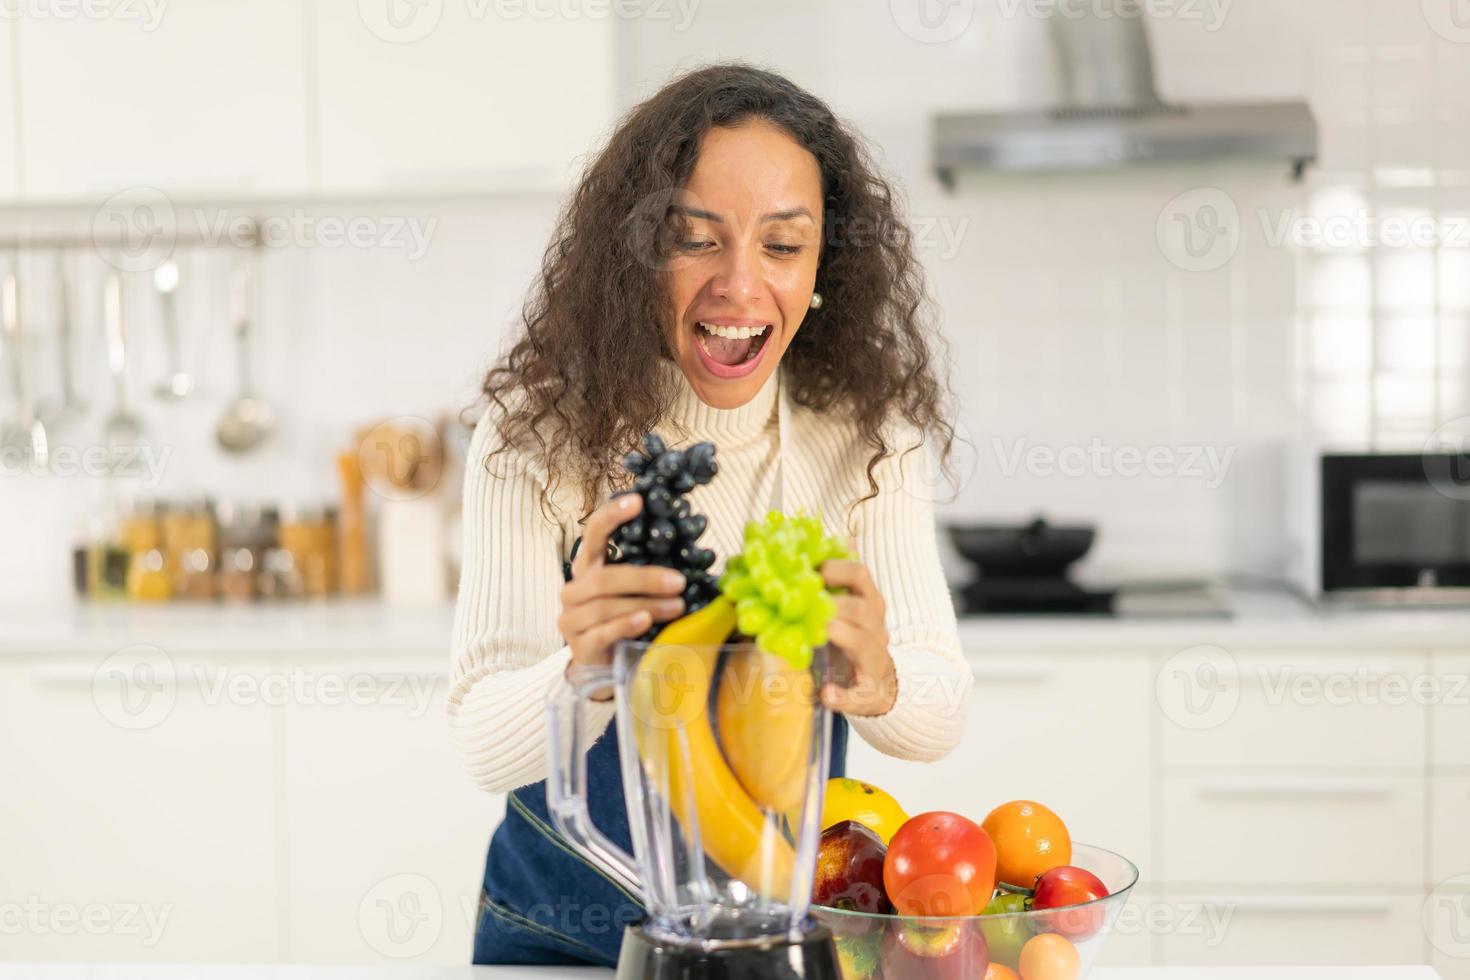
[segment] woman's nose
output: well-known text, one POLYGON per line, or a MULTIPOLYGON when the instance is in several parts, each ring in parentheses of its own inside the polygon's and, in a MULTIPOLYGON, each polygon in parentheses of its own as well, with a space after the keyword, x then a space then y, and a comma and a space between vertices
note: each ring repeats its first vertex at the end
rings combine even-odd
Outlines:
POLYGON ((759 264, 754 255, 748 249, 728 249, 724 256, 723 266, 719 271, 713 284, 713 290, 717 297, 741 303, 747 302, 759 296, 761 288, 759 264))

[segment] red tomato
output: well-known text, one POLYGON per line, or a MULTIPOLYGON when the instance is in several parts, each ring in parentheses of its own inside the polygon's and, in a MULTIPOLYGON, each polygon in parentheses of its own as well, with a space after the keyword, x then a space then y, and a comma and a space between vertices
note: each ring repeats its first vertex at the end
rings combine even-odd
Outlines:
POLYGON ((1042 931, 1056 933, 1075 941, 1085 940, 1095 934, 1102 926, 1105 911, 1100 907, 1082 908, 1069 908, 1094 901, 1110 894, 1103 882, 1090 872, 1073 866, 1062 866, 1046 872, 1037 878, 1031 905, 1032 910, 1058 910, 1040 920, 1042 931))
POLYGON ((909 916, 966 916, 979 914, 990 900, 995 886, 997 861, 996 850, 989 836, 979 825, 956 813, 936 811, 915 816, 904 823, 891 839, 883 870, 885 889, 898 914, 909 916))

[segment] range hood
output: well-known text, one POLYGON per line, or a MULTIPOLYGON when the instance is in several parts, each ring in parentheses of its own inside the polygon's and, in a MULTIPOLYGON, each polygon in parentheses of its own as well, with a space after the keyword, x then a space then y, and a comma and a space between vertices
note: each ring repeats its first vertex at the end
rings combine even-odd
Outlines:
POLYGON ((1250 102, 1189 105, 1165 104, 1156 91, 1151 50, 1142 12, 1134 7, 1131 16, 1059 11, 1049 22, 1066 101, 1056 108, 1028 111, 939 114, 933 120, 933 165, 941 181, 951 188, 959 171, 1059 172, 1113 169, 1138 163, 1190 163, 1235 158, 1278 159, 1288 164, 1297 179, 1317 155, 1317 125, 1308 105, 1301 101, 1250 102))

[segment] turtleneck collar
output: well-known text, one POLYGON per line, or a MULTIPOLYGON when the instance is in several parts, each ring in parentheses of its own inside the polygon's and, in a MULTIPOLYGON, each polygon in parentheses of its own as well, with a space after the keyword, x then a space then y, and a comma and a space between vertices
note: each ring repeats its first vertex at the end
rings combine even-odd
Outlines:
POLYGON ((722 449, 731 449, 752 442, 777 425, 781 370, 776 370, 748 404, 732 409, 718 409, 705 404, 697 395, 682 372, 673 361, 660 360, 661 381, 674 394, 666 420, 683 431, 687 437, 712 440, 722 449))

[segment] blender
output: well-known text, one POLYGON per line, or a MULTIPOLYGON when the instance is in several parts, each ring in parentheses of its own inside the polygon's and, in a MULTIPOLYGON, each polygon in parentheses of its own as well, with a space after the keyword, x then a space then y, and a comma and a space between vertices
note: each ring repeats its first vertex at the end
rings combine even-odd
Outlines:
POLYGON ((578 668, 551 701, 547 802, 554 825, 574 849, 641 898, 648 916, 625 930, 617 967, 617 980, 808 978, 837 980, 840 975, 831 933, 808 917, 834 720, 817 695, 830 664, 831 648, 818 648, 808 667, 796 667, 750 643, 709 644, 620 642, 608 667, 578 668), (595 735, 585 728, 588 699, 611 688, 633 855, 594 827, 588 807, 586 751, 595 735))

